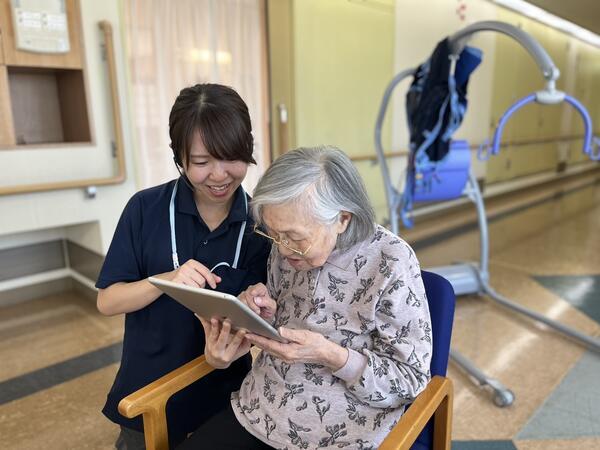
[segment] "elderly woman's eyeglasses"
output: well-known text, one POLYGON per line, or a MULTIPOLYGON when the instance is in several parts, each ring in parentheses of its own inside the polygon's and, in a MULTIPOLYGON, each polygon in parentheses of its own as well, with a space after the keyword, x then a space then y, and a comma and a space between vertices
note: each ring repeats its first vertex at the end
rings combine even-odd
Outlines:
POLYGON ((303 257, 309 252, 312 247, 312 244, 310 245, 303 251, 300 250, 291 245, 290 240, 286 238, 276 238, 267 234, 259 229, 255 223, 253 231, 257 234, 269 239, 269 240, 273 241, 276 245, 280 245, 291 251, 296 254, 303 257))

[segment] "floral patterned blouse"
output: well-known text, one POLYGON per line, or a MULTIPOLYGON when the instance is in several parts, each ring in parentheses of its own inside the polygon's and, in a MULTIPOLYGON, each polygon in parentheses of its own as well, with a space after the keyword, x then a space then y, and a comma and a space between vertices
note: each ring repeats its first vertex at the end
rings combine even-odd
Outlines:
POLYGON ((345 251, 335 250, 322 267, 306 271, 296 271, 279 253, 276 246, 272 247, 268 267, 268 290, 278 304, 274 325, 317 332, 349 350, 348 362, 336 372, 320 364, 310 363, 289 364, 263 351, 259 355, 239 391, 232 394, 232 405, 237 418, 250 433, 273 447, 311 449, 323 448, 374 449, 380 444, 404 412, 404 405, 412 402, 430 380, 430 358, 432 350, 431 321, 418 261, 413 251, 407 243, 378 225, 373 236, 345 251))

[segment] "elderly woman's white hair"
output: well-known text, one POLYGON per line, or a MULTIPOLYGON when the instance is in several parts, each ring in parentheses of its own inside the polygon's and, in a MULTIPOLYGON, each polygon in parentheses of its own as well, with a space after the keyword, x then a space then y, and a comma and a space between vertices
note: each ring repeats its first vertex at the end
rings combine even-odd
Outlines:
POLYGON ((292 203, 298 205, 315 220, 325 225, 333 224, 342 210, 352 213, 352 218, 345 232, 338 237, 336 248, 346 249, 367 238, 375 231, 375 216, 363 182, 358 172, 348 157, 338 148, 331 146, 320 146, 313 148, 298 148, 279 157, 266 171, 255 188, 251 205, 253 215, 257 224, 262 225, 262 211, 265 206, 292 203))

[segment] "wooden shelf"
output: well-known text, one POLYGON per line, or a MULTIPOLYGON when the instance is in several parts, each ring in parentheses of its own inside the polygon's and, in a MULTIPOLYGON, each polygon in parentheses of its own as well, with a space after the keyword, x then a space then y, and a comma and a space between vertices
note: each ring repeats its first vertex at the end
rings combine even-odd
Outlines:
POLYGON ((0 0, 0 114, 2 118, 0 125, 0 148, 22 148, 26 145, 53 144, 80 142, 92 142, 87 99, 79 0, 65 0, 69 34, 69 52, 52 54, 23 51, 16 48, 10 0, 0 0))
POLYGON ((14 131, 14 141, 15 145, 30 144, 68 142, 89 142, 91 138, 86 102, 85 87, 82 70, 64 69, 52 69, 32 67, 19 67, 7 66, 8 82, 12 104, 12 112, 14 131))

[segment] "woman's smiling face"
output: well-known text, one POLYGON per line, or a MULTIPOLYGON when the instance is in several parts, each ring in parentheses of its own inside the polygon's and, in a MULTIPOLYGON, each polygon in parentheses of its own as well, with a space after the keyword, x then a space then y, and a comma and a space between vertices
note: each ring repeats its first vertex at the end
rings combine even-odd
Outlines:
POLYGON ((246 176, 248 165, 245 161, 230 161, 218 159, 209 154, 201 138, 200 132, 196 131, 193 136, 190 151, 189 163, 185 169, 185 173, 190 182, 195 189, 195 193, 199 201, 213 204, 228 203, 246 176))

